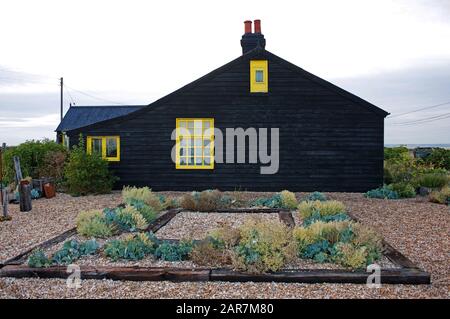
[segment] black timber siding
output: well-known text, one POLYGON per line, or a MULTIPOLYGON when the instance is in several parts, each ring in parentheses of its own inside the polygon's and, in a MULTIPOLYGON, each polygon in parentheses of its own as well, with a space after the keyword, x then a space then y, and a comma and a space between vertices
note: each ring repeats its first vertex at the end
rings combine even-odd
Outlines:
POLYGON ((285 189, 296 191, 366 191, 382 184, 383 170, 383 144, 384 116, 379 114, 303 76, 294 70, 264 54, 259 58, 267 58, 269 62, 269 94, 249 94, 249 61, 244 58, 227 69, 168 99, 161 104, 127 116, 70 132, 71 141, 76 141, 79 133, 86 135, 121 135, 121 162, 111 162, 110 166, 121 180, 115 185, 119 188, 124 185, 149 186, 155 190, 200 190, 204 189, 274 191, 285 189), (214 118, 216 127, 225 132, 225 128, 280 128, 280 160, 278 173, 273 175, 260 175, 261 164, 215 164, 214 170, 176 170, 170 156, 175 141, 171 140, 171 135, 176 119, 185 117, 200 118, 214 118))

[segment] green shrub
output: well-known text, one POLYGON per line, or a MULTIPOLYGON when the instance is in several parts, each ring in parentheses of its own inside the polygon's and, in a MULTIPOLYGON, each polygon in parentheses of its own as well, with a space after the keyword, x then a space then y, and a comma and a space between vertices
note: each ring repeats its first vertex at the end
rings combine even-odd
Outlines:
POLYGON ((314 211, 310 216, 304 219, 303 218, 302 225, 304 226, 308 226, 318 221, 321 221, 326 223, 336 221, 340 221, 351 220, 351 218, 345 213, 340 213, 333 215, 321 215, 319 211, 314 211))
POLYGON ((111 237, 115 232, 115 228, 112 224, 107 221, 103 212, 99 210, 93 210, 89 211, 84 211, 79 214, 76 219, 77 229, 78 234, 88 237, 93 237, 104 238, 111 237))
POLYGON ((367 249, 364 247, 357 247, 349 243, 338 243, 335 247, 334 260, 338 263, 345 267, 353 269, 359 269, 364 268, 367 264, 367 249))
POLYGON ((295 194, 287 190, 283 190, 280 194, 281 200, 281 207, 283 208, 290 209, 294 209, 297 207, 298 203, 295 194))
MULTIPOLYGON (((48 139, 41 140, 29 140, 15 147, 7 148, 3 154, 3 158, 5 179, 9 184, 15 181, 15 171, 14 167, 13 156, 18 156, 20 159, 21 168, 23 176, 30 176, 33 178, 39 178, 40 173, 42 173, 43 168, 47 166, 47 156, 54 152, 59 152, 63 154, 67 152, 64 146, 48 139)), ((55 177, 54 175, 50 174, 53 170, 47 171, 48 177, 55 177)), ((54 167, 55 170, 58 169, 58 167, 54 167)))
POLYGON ((430 195, 430 201, 436 203, 445 204, 449 204, 450 202, 450 187, 445 187, 441 189, 442 190, 432 192, 430 195))
POLYGON ((412 183, 419 176, 429 169, 429 168, 423 165, 421 161, 412 157, 408 155, 397 159, 393 159, 385 161, 384 165, 385 169, 389 171, 390 175, 390 181, 393 183, 397 183, 401 182, 406 183, 412 183))
POLYGON ((295 243, 292 239, 292 233, 285 225, 277 221, 269 221, 250 220, 245 223, 239 228, 240 236, 239 242, 234 249, 232 258, 234 268, 241 270, 252 272, 257 272, 276 271, 280 269, 294 258, 296 250, 295 243))
POLYGON ((276 208, 295 209, 298 204, 295 194, 287 190, 283 190, 282 192, 274 194, 274 195, 268 198, 258 198, 251 202, 251 206, 260 207, 276 208))
POLYGON ((320 192, 314 191, 316 192, 311 193, 305 197, 302 201, 326 201, 327 199, 326 195, 320 192))
POLYGON ((439 173, 427 173, 429 174, 425 174, 418 177, 417 182, 418 186, 422 187, 435 188, 441 188, 445 186, 449 183, 449 177, 447 174, 439 173))
POLYGON ((141 260, 146 256, 153 253, 155 250, 156 243, 152 234, 146 233, 140 233, 135 235, 130 235, 123 239, 119 240, 113 240, 107 243, 104 248, 104 254, 108 257, 115 261, 120 259, 133 260, 141 260))
POLYGON ((425 163, 427 163, 433 165, 433 167, 438 168, 442 168, 450 171, 450 149, 436 148, 434 149, 433 149, 432 153, 424 159, 425 163))
POLYGON ((311 216, 315 213, 322 215, 320 216, 336 215, 341 213, 345 213, 346 209, 343 203, 335 200, 323 201, 315 200, 317 201, 304 201, 299 204, 298 209, 301 219, 305 219, 311 216))
POLYGON ((34 268, 36 268, 47 267, 51 265, 51 261, 45 254, 42 250, 39 249, 32 252, 28 260, 28 266, 34 268))
POLYGON ((193 243, 190 241, 180 241, 179 243, 175 243, 163 242, 156 248, 155 253, 155 257, 159 258, 166 261, 181 261, 187 259, 193 248, 193 243))
POLYGON ((195 191, 189 194, 185 194, 180 200, 180 204, 183 209, 195 211, 212 211, 229 207, 231 205, 231 201, 228 196, 223 195, 219 190, 207 190, 200 192, 195 191))
POLYGON ((147 228, 148 224, 144 217, 141 215, 137 209, 130 205, 126 205, 124 208, 120 208, 116 210, 115 214, 113 216, 113 222, 120 230, 133 232, 139 230, 144 230, 147 228))
POLYGON ((251 206, 259 207, 278 208, 282 208, 283 203, 282 202, 281 196, 278 192, 272 196, 268 198, 258 198, 254 200, 251 204, 251 206))
POLYGON ((157 212, 151 207, 146 204, 141 200, 133 199, 128 201, 128 203, 138 211, 146 221, 148 223, 149 223, 156 219, 157 215, 157 212))
POLYGON ((157 212, 162 211, 164 208, 163 203, 164 199, 153 193, 149 187, 145 187, 139 188, 127 186, 122 189, 122 197, 125 203, 130 203, 130 201, 134 201, 138 200, 143 202, 157 212))
POLYGON ((370 190, 363 195, 368 198, 388 199, 398 199, 399 197, 398 192, 394 191, 385 185, 384 186, 376 189, 370 190))
POLYGON ((44 177, 49 177, 53 179, 57 187, 59 188, 63 187, 64 183, 64 171, 65 165, 67 161, 68 155, 68 150, 59 150, 47 152, 44 156, 44 160, 42 165, 38 168, 38 172, 39 176, 44 177))
POLYGON ((384 159, 387 160, 396 160, 401 159, 407 156, 410 156, 408 148, 404 146, 399 146, 401 147, 385 147, 384 150, 384 159))
POLYGON ((372 263, 381 257, 382 247, 382 240, 377 234, 361 224, 349 221, 327 222, 318 221, 307 226, 296 227, 293 232, 293 236, 297 243, 299 257, 304 258, 311 259, 317 262, 334 262, 353 269, 357 269, 372 263))
POLYGON ((308 245, 323 241, 327 241, 331 245, 332 245, 340 241, 348 241, 353 233, 352 229, 353 227, 353 222, 347 221, 342 221, 328 222, 318 221, 307 226, 296 227, 293 232, 293 237, 297 242, 300 255, 303 255, 306 250, 308 249, 308 245))
POLYGON ((388 188, 393 189, 391 190, 397 193, 399 198, 412 198, 416 196, 416 192, 414 187, 412 185, 405 183, 396 183, 389 185, 388 188))
POLYGON ((93 239, 80 243, 76 240, 69 240, 64 243, 62 248, 54 253, 52 258, 52 262, 61 265, 66 265, 72 263, 81 257, 87 255, 95 254, 99 248, 99 244, 93 239))
POLYGON ((238 244, 241 237, 240 230, 229 225, 225 225, 221 227, 213 230, 208 233, 208 238, 216 247, 230 249, 238 244))
POLYGON ((195 244, 192 250, 189 255, 189 259, 193 261, 196 264, 201 266, 216 267, 222 267, 231 264, 231 255, 229 250, 225 249, 222 245, 220 248, 214 240, 207 239, 195 244))
POLYGON ((384 167, 383 174, 383 183, 387 185, 393 183, 393 177, 391 172, 388 167, 384 167))
POLYGON ((79 145, 74 147, 70 153, 69 160, 65 167, 64 172, 66 183, 67 192, 73 195, 79 196, 80 195, 95 194, 110 193, 114 183, 117 180, 108 169, 108 161, 102 159, 100 155, 94 152, 93 154, 87 154, 85 150, 84 140, 80 134, 80 140, 79 145))

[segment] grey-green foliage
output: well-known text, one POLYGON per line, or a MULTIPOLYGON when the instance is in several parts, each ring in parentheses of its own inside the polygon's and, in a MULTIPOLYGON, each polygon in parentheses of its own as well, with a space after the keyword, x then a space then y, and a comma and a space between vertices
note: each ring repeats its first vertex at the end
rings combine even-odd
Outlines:
POLYGON ((150 233, 145 234, 141 232, 139 235, 133 236, 120 240, 113 240, 109 242, 105 245, 104 251, 105 255, 115 261, 120 259, 133 260, 141 260, 146 256, 153 253, 155 249, 156 244, 156 240, 154 236, 150 233))
POLYGON ((193 243, 190 241, 180 241, 179 243, 175 243, 163 242, 156 248, 155 253, 156 257, 166 261, 181 261, 186 259, 193 248, 193 243))
POLYGON ((45 254, 42 250, 38 249, 38 250, 33 251, 28 260, 28 263, 29 267, 36 268, 46 267, 51 265, 51 261, 45 254))
POLYGON ((87 255, 95 254, 99 248, 99 245, 94 238, 81 243, 76 240, 72 240, 66 241, 61 249, 55 252, 52 258, 53 263, 55 263, 59 265, 72 263, 81 257, 87 255))

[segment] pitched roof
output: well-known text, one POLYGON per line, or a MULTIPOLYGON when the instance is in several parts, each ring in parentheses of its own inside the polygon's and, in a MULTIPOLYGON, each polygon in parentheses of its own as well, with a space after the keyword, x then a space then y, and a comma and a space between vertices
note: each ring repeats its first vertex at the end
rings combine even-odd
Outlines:
POLYGON ((67 131, 90 125, 99 122, 122 116, 131 113, 146 106, 140 105, 123 106, 119 106, 71 106, 65 115, 62 121, 57 128, 56 131, 67 131))
MULTIPOLYGON (((253 58, 269 58, 283 66, 296 72, 308 79, 324 87, 361 106, 366 108, 379 116, 385 117, 390 114, 384 110, 361 98, 325 80, 316 76, 297 66, 260 47, 256 47, 256 48, 197 79, 148 105, 152 110, 156 110, 159 106, 163 105, 168 101, 181 94, 192 89, 198 85, 205 82, 232 67, 243 60, 247 60, 253 58)), ((138 117, 143 112, 145 112, 149 109, 140 107, 140 108, 118 116, 123 120, 138 117)), ((84 126, 97 126, 97 122, 93 122, 84 126)), ((104 119, 102 121, 106 121, 109 119, 104 119)), ((110 118, 112 120, 116 119, 110 118)))

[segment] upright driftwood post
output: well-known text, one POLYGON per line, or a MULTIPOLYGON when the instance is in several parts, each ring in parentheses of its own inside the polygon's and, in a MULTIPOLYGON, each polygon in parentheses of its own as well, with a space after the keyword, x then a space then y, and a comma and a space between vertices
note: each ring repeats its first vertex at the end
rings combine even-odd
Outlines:
POLYGON ((6 149, 6 143, 3 143, 1 148, 0 149, 0 206, 2 207, 3 215, 4 220, 8 220, 8 194, 5 185, 3 184, 4 182, 3 177, 4 179, 3 172, 3 155, 6 149))
POLYGON ((23 183, 19 184, 20 207, 20 212, 27 212, 32 210, 31 185, 27 184, 21 184, 23 183))
POLYGON ((18 156, 13 156, 14 165, 16 174, 16 181, 18 185, 23 178, 21 169, 20 164, 20 160, 18 156))

